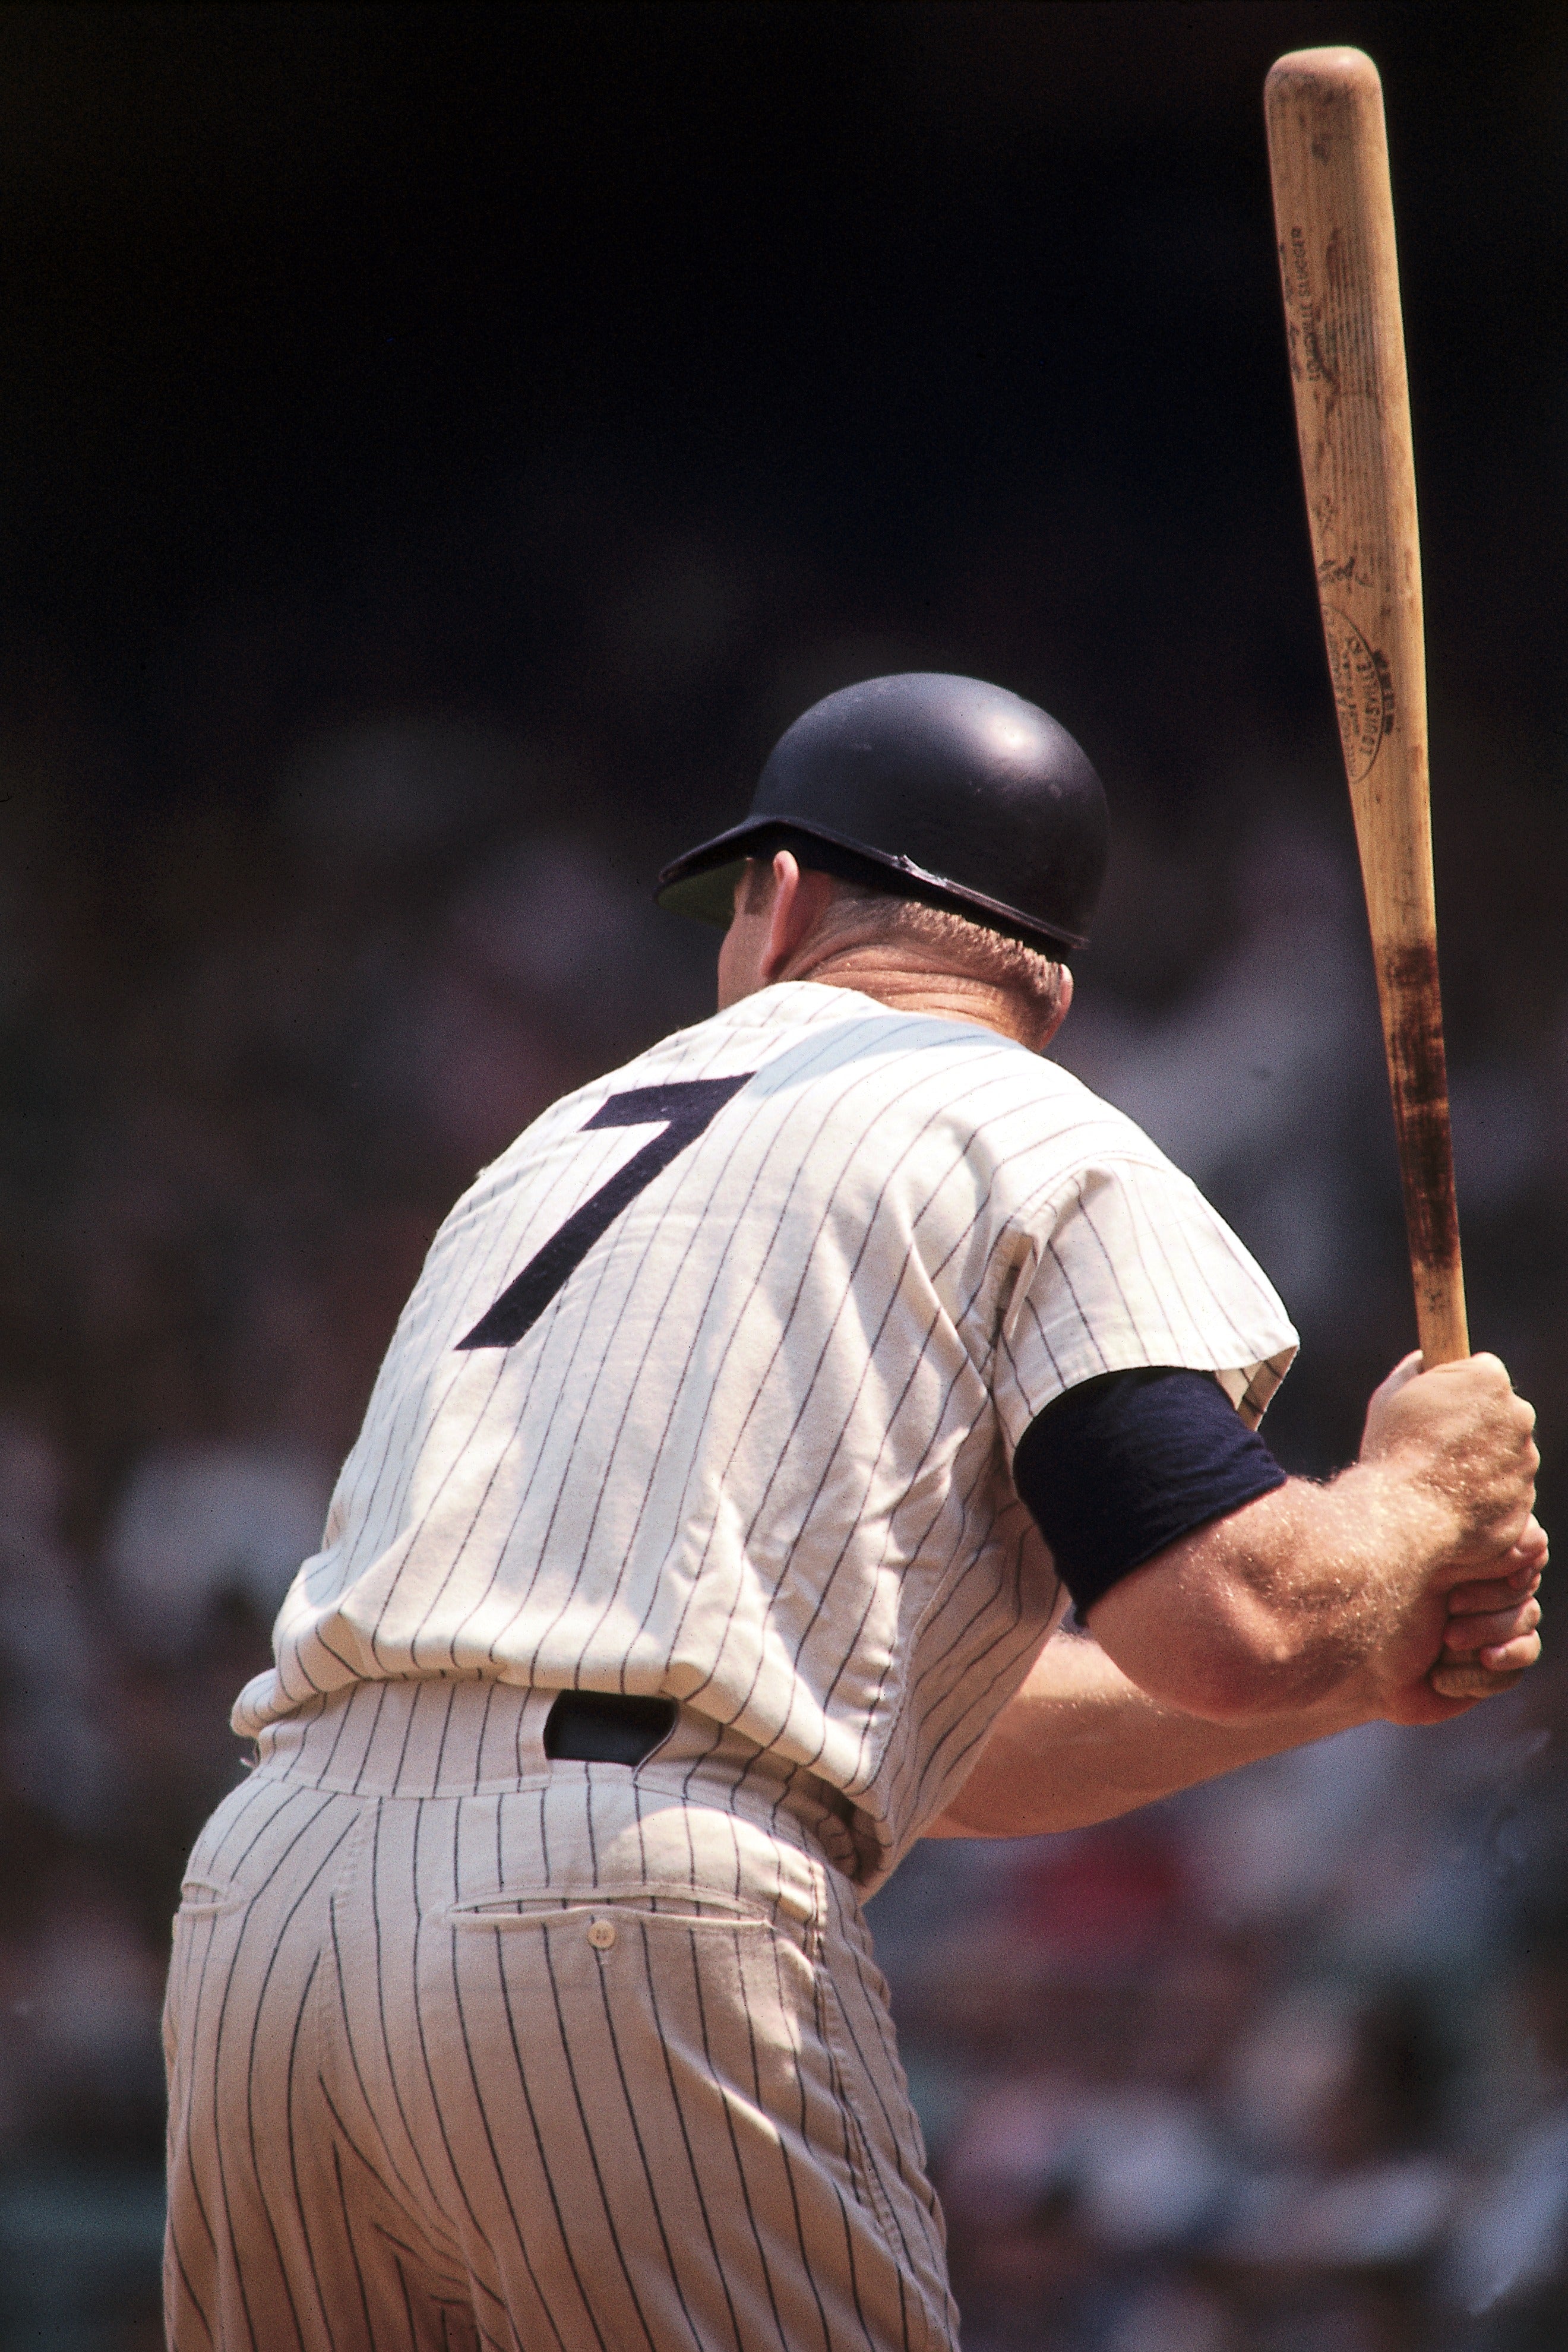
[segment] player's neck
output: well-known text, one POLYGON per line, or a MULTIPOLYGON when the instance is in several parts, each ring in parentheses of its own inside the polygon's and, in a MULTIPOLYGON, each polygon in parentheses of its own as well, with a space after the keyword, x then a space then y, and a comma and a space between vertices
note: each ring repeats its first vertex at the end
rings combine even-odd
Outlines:
POLYGON ((1043 1051, 1058 1024, 1045 1019, 1019 994, 984 980, 922 963, 879 942, 864 942, 828 951, 819 961, 805 953, 778 976, 782 980, 804 980, 857 991, 897 1011, 975 1024, 1037 1052, 1043 1051))

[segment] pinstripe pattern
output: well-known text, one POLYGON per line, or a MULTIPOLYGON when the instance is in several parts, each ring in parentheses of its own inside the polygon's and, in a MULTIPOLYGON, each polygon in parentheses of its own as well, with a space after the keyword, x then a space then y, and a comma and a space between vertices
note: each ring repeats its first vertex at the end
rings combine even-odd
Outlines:
POLYGON ((177 1925, 166 2021, 172 2093, 167 2301, 171 2345, 278 2352, 487 2345, 551 2352, 931 2352, 954 2341, 940 2225, 858 1900, 794 1812, 691 1766, 650 1783, 647 1769, 544 1762, 542 1696, 468 1683, 336 1696, 312 1712, 217 1811, 193 1854, 177 1925))
POLYGON ((1255 1420, 1294 1351, 1295 1336, 1266 1279, 1202 1198, 1131 1124, 1053 1065, 974 1025, 893 1012, 853 992, 799 982, 765 990, 553 1107, 479 1180, 442 1228, 394 1340, 331 1510, 323 1550, 302 1568, 279 1620, 275 1667, 241 1695, 235 1727, 253 1737, 325 1693, 384 1678, 468 1676, 674 1696, 732 1736, 735 1756, 765 1754, 847 1801, 858 1880, 872 1885, 955 1791, 984 1730, 1022 1678, 1060 1601, 1048 1555, 1010 1483, 1011 1449, 1053 1396, 1099 1371, 1155 1362, 1212 1370, 1255 1420), (466 1346, 498 1298, 648 1141, 648 1128, 596 1123, 617 1095, 750 1077, 593 1243, 516 1346, 466 1346))
POLYGON ((322 1552, 305 1563, 279 1617, 273 1669, 241 1694, 234 1724, 258 1742, 258 1769, 203 1832, 176 1926, 167 2021, 171 2091, 170 2332, 176 2352, 497 2346, 552 2352, 935 2352, 954 2341, 938 2214, 858 1903, 954 1793, 1061 1605, 1050 1557, 1011 1484, 1012 1449, 1046 1403, 1096 1372, 1155 1362, 1213 1370, 1256 1420, 1295 1348, 1280 1304, 1236 1239, 1139 1131, 1054 1066, 976 1026, 895 1013, 853 992, 803 982, 768 989, 554 1107, 479 1179, 436 1237, 332 1501, 322 1552), (676 1727, 638 1768, 545 1760, 542 1725, 558 1691, 574 1687, 675 1699, 676 1727))

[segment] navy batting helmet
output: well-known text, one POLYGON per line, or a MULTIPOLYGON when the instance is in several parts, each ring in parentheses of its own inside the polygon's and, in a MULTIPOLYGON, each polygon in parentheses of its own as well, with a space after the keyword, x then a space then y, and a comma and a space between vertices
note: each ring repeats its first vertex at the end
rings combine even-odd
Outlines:
POLYGON ((728 926, 740 862, 792 845, 803 862, 955 910, 1049 950, 1083 947, 1109 854, 1109 820, 1104 793, 1093 768, 1074 739, 1044 711, 1003 688, 947 674, 912 673, 872 679, 831 694, 797 719, 773 748, 746 820, 676 860, 659 877, 657 898, 668 908, 728 926))

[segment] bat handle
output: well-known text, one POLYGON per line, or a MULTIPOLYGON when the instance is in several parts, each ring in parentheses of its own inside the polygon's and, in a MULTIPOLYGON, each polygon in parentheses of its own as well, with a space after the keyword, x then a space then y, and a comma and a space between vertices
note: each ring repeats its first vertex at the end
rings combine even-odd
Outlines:
MULTIPOLYGON (((1417 1261, 1412 1249, 1420 1344, 1426 1367, 1461 1360, 1469 1354, 1463 1277, 1458 1254, 1456 1217, 1453 1256, 1442 1262, 1417 1261)), ((1427 1680, 1439 1695, 1455 1700, 1494 1696, 1521 1678, 1519 1673, 1494 1674, 1474 1661, 1449 1661, 1445 1654, 1429 1671, 1427 1680)), ((1453 1197, 1450 1164, 1449 1202, 1453 1197)))
MULTIPOLYGON (((1380 942, 1377 964, 1420 1346, 1426 1369, 1467 1358, 1470 1352, 1459 1238, 1448 1100, 1435 942, 1430 938, 1395 949, 1380 942)), ((1518 1674, 1493 1674, 1474 1661, 1442 1658, 1427 1673, 1432 1688, 1446 1698, 1469 1700, 1495 1696, 1519 1679, 1518 1674)))
MULTIPOLYGON (((1469 1349, 1462 1269, 1459 1259, 1456 1214, 1453 1223, 1453 1255, 1438 1262, 1415 1260, 1415 1231, 1412 1227, 1412 1258, 1416 1297, 1418 1331, 1425 1364, 1428 1367, 1468 1357, 1469 1349)), ((1428 1672, 1427 1681, 1441 1696, 1468 1700, 1493 1696, 1511 1686, 1526 1669, 1496 1674, 1473 1660, 1450 1660, 1445 1653, 1428 1672)), ((1450 1205, 1454 1197, 1450 1157, 1447 1191, 1450 1205)), ((1444 1123, 1447 1127, 1447 1103, 1444 1099, 1444 1123)))
MULTIPOLYGON (((1463 1360, 1469 1352, 1463 1280, 1458 1255, 1456 1220, 1452 1258, 1439 1264, 1417 1263, 1413 1255, 1417 1307, 1418 1331, 1426 1366, 1463 1360)), ((1454 1661, 1445 1653, 1428 1672, 1427 1680, 1437 1694, 1451 1699, 1476 1699, 1496 1696, 1517 1682, 1526 1669, 1496 1674, 1472 1660, 1454 1661)), ((1448 1197, 1452 1200, 1451 1171, 1448 1197)))
POLYGON ((1457 1254, 1451 1262, 1437 1265, 1412 1264, 1415 1289, 1418 1339, 1426 1368, 1465 1360, 1470 1353, 1462 1266, 1457 1254))
POLYGON ((1470 1354, 1459 1235, 1435 929, 1430 917, 1414 937, 1374 936, 1373 943, 1420 1345, 1426 1368, 1467 1358, 1470 1354))

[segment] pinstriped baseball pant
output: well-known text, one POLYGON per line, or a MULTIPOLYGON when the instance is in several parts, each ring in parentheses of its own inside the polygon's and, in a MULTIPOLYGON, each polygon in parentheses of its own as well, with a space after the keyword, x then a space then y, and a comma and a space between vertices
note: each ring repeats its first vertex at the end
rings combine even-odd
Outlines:
POLYGON ((193 1853, 175 1928, 165 2025, 171 2099, 166 2311, 174 2352, 362 2352, 482 2345, 545 2352, 936 2352, 956 2341, 937 2209, 854 1890, 786 1809, 673 1765, 548 1764, 539 1739, 551 1696, 481 1684, 365 1686, 271 1736, 260 1767, 217 1810, 193 1853))

